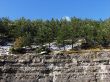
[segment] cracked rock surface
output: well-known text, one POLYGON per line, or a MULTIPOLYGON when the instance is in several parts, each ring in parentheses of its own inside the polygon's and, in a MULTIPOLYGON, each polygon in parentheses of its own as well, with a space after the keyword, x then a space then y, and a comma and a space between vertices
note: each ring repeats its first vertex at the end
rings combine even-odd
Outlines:
POLYGON ((39 55, 33 54, 13 55, 1 56, 0 57, 0 82, 110 82, 110 52, 108 51, 102 51, 98 52, 92 51, 90 52, 77 53, 67 54, 62 53, 52 54, 39 55))

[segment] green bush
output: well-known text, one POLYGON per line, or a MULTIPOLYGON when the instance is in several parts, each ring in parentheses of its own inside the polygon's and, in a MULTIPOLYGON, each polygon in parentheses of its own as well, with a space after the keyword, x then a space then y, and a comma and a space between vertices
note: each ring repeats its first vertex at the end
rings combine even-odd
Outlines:
POLYGON ((10 51, 12 54, 22 54, 26 53, 26 49, 22 48, 16 48, 18 49, 11 48, 10 51))

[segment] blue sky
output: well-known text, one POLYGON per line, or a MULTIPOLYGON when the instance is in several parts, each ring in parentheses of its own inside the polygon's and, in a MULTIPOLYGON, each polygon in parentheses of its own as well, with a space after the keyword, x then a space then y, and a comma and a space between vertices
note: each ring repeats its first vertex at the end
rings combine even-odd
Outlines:
POLYGON ((110 17, 110 0, 0 0, 0 17, 8 17, 12 19, 21 18, 19 17, 24 17, 32 19, 51 19, 52 17, 55 18, 60 18, 66 16, 72 17, 74 16, 82 18, 101 19, 99 18, 104 19, 105 19, 109 17, 110 17))

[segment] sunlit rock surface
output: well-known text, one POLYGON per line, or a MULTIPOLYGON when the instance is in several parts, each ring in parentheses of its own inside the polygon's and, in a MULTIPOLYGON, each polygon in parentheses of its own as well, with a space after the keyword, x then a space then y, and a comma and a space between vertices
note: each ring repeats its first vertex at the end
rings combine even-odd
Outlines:
POLYGON ((42 55, 32 54, 16 55, 12 55, 0 56, 0 82, 110 82, 110 52, 108 51, 86 51, 88 52, 84 52, 69 54, 58 53, 56 54, 54 53, 42 55))

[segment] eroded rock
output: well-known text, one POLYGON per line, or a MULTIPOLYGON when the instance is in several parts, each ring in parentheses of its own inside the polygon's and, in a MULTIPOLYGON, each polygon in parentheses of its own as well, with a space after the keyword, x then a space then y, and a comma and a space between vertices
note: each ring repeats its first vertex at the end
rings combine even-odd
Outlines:
POLYGON ((93 52, 95 51, 91 52, 76 53, 68 54, 64 54, 62 53, 45 55, 25 54, 21 56, 22 55, 18 55, 8 56, 10 55, 4 56, 0 56, 0 82, 109 82, 110 80, 110 73, 109 75, 110 69, 110 52, 108 51, 93 52))

